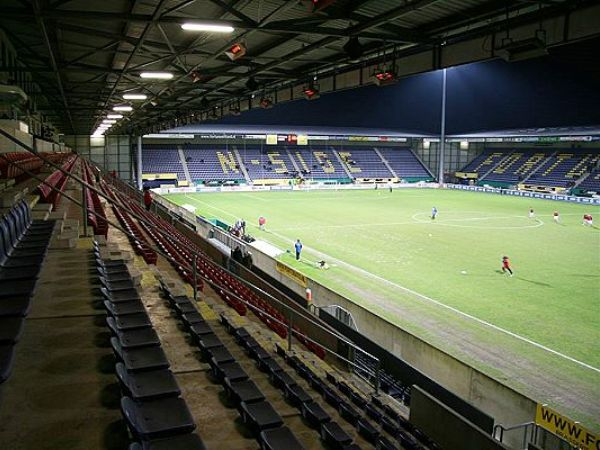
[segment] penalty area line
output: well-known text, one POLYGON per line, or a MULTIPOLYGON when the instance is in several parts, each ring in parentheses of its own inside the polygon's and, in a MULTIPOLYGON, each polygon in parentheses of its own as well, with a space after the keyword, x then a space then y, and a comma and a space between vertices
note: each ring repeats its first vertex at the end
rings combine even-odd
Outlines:
MULTIPOLYGON (((410 289, 372 273, 353 265, 307 246, 305 248, 325 260, 335 261, 338 266, 343 266, 377 280, 407 292, 424 301, 426 301, 451 311, 459 315, 469 319, 526 343, 579 365, 590 370, 600 373, 600 369, 557 351, 520 335, 464 312, 410 289)), ((186 195, 191 200, 203 204, 211 208, 219 211, 231 217, 238 217, 227 211, 186 195)), ((286 241, 293 243, 293 239, 273 231, 271 231, 272 234, 286 241)))

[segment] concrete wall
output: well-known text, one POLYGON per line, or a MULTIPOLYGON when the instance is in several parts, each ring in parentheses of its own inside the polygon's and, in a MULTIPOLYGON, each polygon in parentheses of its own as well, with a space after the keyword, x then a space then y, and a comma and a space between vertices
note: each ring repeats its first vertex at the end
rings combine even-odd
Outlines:
POLYGON ((105 136, 93 138, 87 135, 68 135, 64 137, 64 143, 74 151, 93 162, 103 169, 109 172, 116 171, 118 176, 123 180, 128 181, 132 179, 132 167, 129 136, 122 135, 116 136, 105 136))
POLYGON ((412 386, 411 397, 410 422, 426 434, 443 448, 449 450, 505 450, 509 448, 478 428, 463 417, 447 407, 432 396, 417 386, 412 386))

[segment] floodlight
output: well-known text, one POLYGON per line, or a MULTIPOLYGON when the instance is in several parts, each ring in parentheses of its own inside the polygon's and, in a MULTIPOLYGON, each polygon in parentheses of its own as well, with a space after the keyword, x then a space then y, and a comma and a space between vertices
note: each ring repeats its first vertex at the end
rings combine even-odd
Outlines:
POLYGON ((117 106, 113 107, 113 111, 119 111, 130 112, 134 109, 130 106, 124 105, 120 106, 117 106))
POLYGON ((147 99, 147 95, 143 94, 124 94, 123 97, 123 99, 128 100, 145 100, 147 99))
POLYGON ((162 79, 166 80, 171 79, 174 77, 173 73, 167 72, 143 72, 139 74, 141 78, 150 79, 162 79))
POLYGON ((223 24, 223 25, 216 24, 195 22, 195 23, 189 22, 181 25, 181 29, 188 31, 210 32, 219 33, 230 33, 234 31, 234 28, 230 25, 223 24))

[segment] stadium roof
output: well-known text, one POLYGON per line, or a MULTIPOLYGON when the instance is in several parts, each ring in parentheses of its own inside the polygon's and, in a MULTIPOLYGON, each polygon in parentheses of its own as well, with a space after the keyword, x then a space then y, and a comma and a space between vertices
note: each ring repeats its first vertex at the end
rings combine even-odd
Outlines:
POLYGON ((546 128, 519 129, 477 132, 447 136, 450 138, 481 138, 504 137, 539 137, 562 136, 600 136, 600 126, 591 126, 587 127, 568 127, 546 128))
POLYGON ((316 136, 375 136, 398 137, 433 137, 430 135, 408 132, 403 132, 396 130, 369 128, 347 127, 323 127, 307 126, 243 125, 225 125, 195 124, 180 127, 164 131, 160 134, 169 134, 220 135, 241 135, 264 134, 291 135, 290 134, 316 136))
POLYGON ((196 119, 204 120, 208 114, 227 114, 232 102, 243 100, 253 107, 247 82, 251 77, 258 83, 252 89, 260 94, 278 92, 290 98, 300 98, 294 89, 318 75, 322 92, 349 88, 370 83, 374 66, 393 65, 401 76, 497 57, 496 51, 509 34, 515 41, 530 38, 542 31, 548 47, 589 38, 600 31, 597 2, 593 0, 559 0, 545 1, 509 0, 321 0, 313 11, 312 1, 254 0, 2 0, 0 8, 0 27, 17 49, 18 57, 14 67, 2 67, 8 73, 30 72, 39 89, 34 99, 39 112, 46 114, 63 133, 88 134, 114 106, 125 102, 123 93, 144 93, 148 99, 132 103, 133 112, 113 128, 116 133, 147 131, 157 122, 164 128, 196 111, 196 119), (180 25, 191 20, 230 24, 236 31, 227 35, 184 31, 180 25), (173 72, 173 80, 150 81, 140 78, 141 71, 159 71, 173 72), (364 51, 362 56, 351 59, 345 46, 351 37, 359 39, 364 51), (247 54, 233 62, 225 53, 236 42, 247 47, 247 54))

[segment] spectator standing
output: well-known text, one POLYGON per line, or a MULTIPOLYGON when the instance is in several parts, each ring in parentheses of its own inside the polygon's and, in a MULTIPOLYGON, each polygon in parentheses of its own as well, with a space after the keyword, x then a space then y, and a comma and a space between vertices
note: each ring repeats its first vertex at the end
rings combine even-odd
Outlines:
POLYGON ((295 248, 296 260, 300 260, 301 253, 303 246, 299 239, 298 238, 294 245, 295 248))

